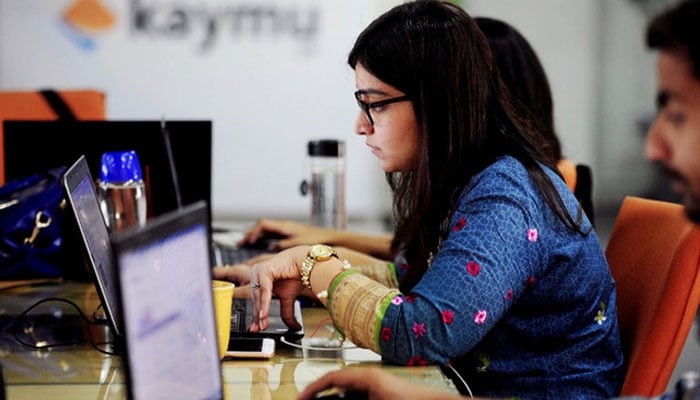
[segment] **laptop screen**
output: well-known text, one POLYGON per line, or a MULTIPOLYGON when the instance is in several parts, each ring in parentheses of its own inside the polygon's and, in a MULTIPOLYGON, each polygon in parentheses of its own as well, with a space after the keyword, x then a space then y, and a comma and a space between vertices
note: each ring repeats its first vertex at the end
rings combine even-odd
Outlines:
POLYGON ((94 276, 96 288, 106 315, 118 338, 122 337, 121 317, 119 311, 116 270, 113 265, 113 261, 109 235, 101 213, 92 177, 84 157, 80 157, 63 175, 62 182, 66 196, 74 214, 80 233, 86 255, 94 276))
POLYGON ((170 213, 149 222, 144 228, 128 231, 112 236, 114 254, 119 273, 119 284, 124 323, 129 394, 132 399, 220 399, 223 392, 214 316, 211 279, 208 216, 205 202, 199 202, 181 210, 170 213))

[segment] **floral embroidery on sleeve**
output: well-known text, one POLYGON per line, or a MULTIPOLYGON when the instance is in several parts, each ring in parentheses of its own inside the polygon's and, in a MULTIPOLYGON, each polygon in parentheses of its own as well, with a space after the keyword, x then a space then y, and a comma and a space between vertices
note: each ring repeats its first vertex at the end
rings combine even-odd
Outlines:
POLYGON ((417 356, 411 357, 406 365, 409 366, 423 366, 427 365, 427 362, 422 356, 418 355, 417 356))
POLYGON ((422 337, 426 332, 425 324, 423 323, 419 324, 416 322, 414 322, 413 327, 414 336, 415 338, 422 337))
POLYGON ((513 296, 513 291, 510 289, 508 289, 504 297, 507 300, 511 300, 513 296))
POLYGON ((480 310, 475 314, 474 318, 474 322, 479 325, 484 323, 486 320, 487 315, 486 310, 480 310))
POLYGON ((395 305, 399 305, 403 303, 403 298, 400 296, 395 296, 391 301, 392 304, 395 305))
POLYGON ((392 331, 391 328, 387 327, 383 327, 380 334, 381 338, 386 341, 390 340, 392 335, 392 331))
POLYGON ((535 277, 533 276, 529 276, 525 283, 525 287, 528 287, 535 283, 535 277))
POLYGON ((602 325, 607 319, 605 315, 606 310, 606 306, 604 302, 601 301, 600 304, 601 309, 597 312, 597 314, 594 318, 598 325, 602 325))
POLYGON ((482 352, 479 352, 475 354, 475 356, 481 365, 477 367, 477 372, 482 373, 488 372, 487 371, 490 364, 491 363, 489 358, 486 354, 482 352))
POLYGON ((455 232, 459 231, 465 227, 467 222, 466 219, 463 217, 461 217, 457 222, 453 228, 452 231, 455 232))
POLYGON ((478 263, 474 261, 469 261, 467 264, 466 269, 471 275, 476 276, 478 275, 480 271, 480 267, 478 263))
POLYGON ((444 323, 448 324, 448 325, 453 323, 454 318, 454 314, 452 311, 448 310, 444 310, 442 313, 442 319, 444 323))
POLYGON ((534 243, 535 242, 538 240, 538 232, 536 228, 531 228, 527 230, 528 235, 528 239, 529 241, 534 243))

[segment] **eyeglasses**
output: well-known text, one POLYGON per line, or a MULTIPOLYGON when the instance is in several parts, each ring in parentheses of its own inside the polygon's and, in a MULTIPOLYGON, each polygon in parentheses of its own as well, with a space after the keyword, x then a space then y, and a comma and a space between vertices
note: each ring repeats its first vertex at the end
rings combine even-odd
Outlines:
POLYGON ((375 125, 375 119, 372 115, 372 112, 377 113, 381 112, 381 107, 394 103, 405 101, 410 101, 410 97, 407 95, 400 96, 379 101, 369 103, 365 102, 361 99, 363 92, 359 91, 355 91, 354 95, 360 109, 364 111, 371 125, 375 125))

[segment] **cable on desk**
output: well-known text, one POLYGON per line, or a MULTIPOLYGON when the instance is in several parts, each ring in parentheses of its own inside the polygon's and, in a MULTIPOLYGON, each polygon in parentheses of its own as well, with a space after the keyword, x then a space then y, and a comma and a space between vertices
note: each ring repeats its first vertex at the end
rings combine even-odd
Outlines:
POLYGON ((333 320, 329 317, 327 317, 319 322, 312 332, 311 331, 310 337, 314 337, 320 328, 326 323, 333 320))
POLYGON ((97 323, 98 323, 106 325, 110 322, 106 319, 108 318, 103 318, 102 316, 98 315, 98 311, 103 308, 103 304, 101 302, 93 312, 93 320, 97 323))
POLYGON ((441 368, 450 379, 454 382, 456 377, 458 379, 458 383, 460 383, 462 388, 457 387, 461 394, 467 394, 470 399, 474 397, 472 392, 469 386, 462 376, 461 376, 453 366, 449 364, 445 366, 441 367, 441 368), (450 377, 451 374, 454 377, 450 377))
POLYGON ((289 346, 300 349, 304 350, 304 349, 308 350, 319 351, 332 351, 337 352, 338 350, 342 350, 355 349, 359 347, 355 346, 348 346, 344 347, 340 341, 338 341, 339 345, 331 347, 323 347, 311 346, 301 345, 287 341, 283 336, 280 339, 281 342, 289 346))
POLYGON ((101 345, 111 345, 111 342, 95 342, 92 340, 87 340, 52 344, 41 341, 34 344, 26 342, 19 335, 21 319, 29 315, 30 312, 41 304, 54 301, 64 303, 73 307, 79 315, 82 321, 90 325, 105 325, 105 323, 100 321, 95 321, 88 319, 77 304, 69 300, 61 298, 49 297, 36 302, 21 313, 14 319, 11 330, 16 341, 21 345, 34 350, 42 350, 57 347, 69 346, 87 342, 91 344, 93 348, 102 353, 110 355, 115 355, 116 353, 110 352, 99 347, 101 345))

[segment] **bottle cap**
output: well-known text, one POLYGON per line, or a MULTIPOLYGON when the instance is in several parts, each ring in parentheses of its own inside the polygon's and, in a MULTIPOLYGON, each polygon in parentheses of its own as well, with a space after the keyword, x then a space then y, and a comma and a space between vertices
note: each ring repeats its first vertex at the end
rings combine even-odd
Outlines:
POLYGON ((308 142, 308 155, 311 156, 339 157, 343 157, 345 152, 344 142, 342 141, 330 139, 323 139, 321 140, 313 140, 308 142))
POLYGON ((138 157, 135 151, 131 151, 111 152, 107 152, 102 155, 100 171, 100 182, 121 183, 142 180, 142 173, 138 157))

